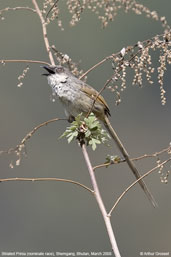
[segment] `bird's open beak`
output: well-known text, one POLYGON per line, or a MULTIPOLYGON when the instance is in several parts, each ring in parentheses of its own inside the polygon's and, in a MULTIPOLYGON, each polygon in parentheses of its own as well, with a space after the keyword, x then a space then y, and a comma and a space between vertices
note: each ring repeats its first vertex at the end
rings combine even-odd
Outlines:
POLYGON ((42 74, 42 75, 47 76, 52 75, 50 74, 55 74, 55 67, 51 66, 41 66, 47 71, 49 72, 47 73, 42 74))

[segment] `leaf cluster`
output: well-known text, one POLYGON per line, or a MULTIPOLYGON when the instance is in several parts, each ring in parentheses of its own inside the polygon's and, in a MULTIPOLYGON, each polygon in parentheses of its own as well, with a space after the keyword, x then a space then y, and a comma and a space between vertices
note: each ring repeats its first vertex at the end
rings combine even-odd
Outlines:
POLYGON ((66 137, 69 143, 74 139, 80 140, 79 141, 79 142, 83 141, 88 145, 90 145, 93 150, 95 150, 97 146, 97 144, 106 143, 107 141, 110 137, 106 131, 106 130, 103 129, 100 123, 97 119, 93 113, 92 113, 87 117, 85 117, 81 114, 78 115, 73 122, 72 122, 70 127, 67 127, 66 131, 62 134, 60 138, 66 137))

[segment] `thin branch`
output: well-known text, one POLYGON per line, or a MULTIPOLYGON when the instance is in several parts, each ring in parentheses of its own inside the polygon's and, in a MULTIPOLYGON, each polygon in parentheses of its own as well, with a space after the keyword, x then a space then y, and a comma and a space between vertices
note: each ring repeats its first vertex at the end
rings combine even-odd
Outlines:
POLYGON ((21 141, 15 148, 11 148, 5 151, 0 151, 0 154, 8 153, 7 154, 18 151, 20 152, 25 145, 26 141, 30 139, 37 130, 44 126, 46 126, 50 123, 60 120, 66 120, 68 119, 60 118, 56 118, 49 120, 42 123, 35 127, 28 133, 26 135, 21 141))
POLYGON ((35 132, 39 129, 44 126, 46 126, 50 123, 61 120, 63 120, 67 121, 67 119, 65 118, 53 118, 53 119, 46 121, 33 128, 32 131, 31 131, 25 136, 21 142, 21 144, 25 144, 26 141, 32 137, 35 132))
POLYGON ((156 157, 164 153, 168 152, 168 154, 170 150, 171 152, 171 146, 170 146, 166 148, 165 148, 160 151, 153 154, 145 154, 139 157, 133 158, 133 162, 134 161, 140 160, 146 158, 151 158, 156 157))
MULTIPOLYGON (((87 117, 89 116, 92 111, 94 105, 96 101, 99 96, 106 88, 111 81, 116 81, 117 76, 123 69, 122 65, 126 55, 127 54, 129 58, 125 61, 129 64, 130 67, 130 63, 143 51, 145 47, 146 48, 152 44, 153 40, 155 40, 155 37, 150 38, 152 39, 148 39, 141 42, 141 44, 145 46, 141 47, 143 48, 138 48, 137 52, 134 54, 131 52, 133 50, 138 46, 138 43, 137 43, 133 46, 129 46, 126 48, 125 49, 125 53, 123 57, 123 55, 121 51, 123 51, 122 50, 105 58, 93 66, 82 75, 80 76, 80 80, 81 79, 94 69, 96 68, 108 60, 113 59, 116 57, 120 58, 120 62, 119 60, 116 68, 112 76, 106 81, 104 85, 98 93, 94 100, 90 109, 87 115, 87 117), (131 51, 130 57, 129 55, 131 51)), ((160 37, 166 37, 166 34, 161 34, 157 36, 160 37)), ((168 44, 170 44, 167 42, 168 38, 165 43, 168 44)), ((159 43, 162 44, 162 41, 159 43)))
MULTIPOLYGON (((154 158, 164 153, 171 151, 171 146, 170 146, 166 148, 165 148, 158 152, 156 152, 153 154, 145 154, 141 156, 129 159, 132 161, 138 161, 142 159, 149 158, 154 158)), ((107 167, 111 165, 116 164, 124 163, 127 160, 123 159, 119 159, 121 160, 114 162, 116 161, 107 162, 109 163, 104 163, 97 165, 93 167, 93 170, 95 170, 99 168, 107 167)))
POLYGON ((40 64, 51 65, 47 62, 36 60, 31 60, 17 59, 10 59, 8 60, 4 59, 0 59, 0 63, 4 65, 6 63, 33 63, 40 64))
POLYGON ((28 7, 13 7, 15 8, 10 7, 6 7, 6 8, 0 10, 0 15, 2 12, 9 11, 23 10, 33 11, 32 12, 36 13, 36 10, 32 8, 28 7))
MULTIPOLYGON (((81 75, 79 79, 80 79, 84 78, 87 74, 96 68, 101 65, 105 62, 118 56, 121 54, 121 51, 120 51, 116 53, 113 53, 113 54, 106 57, 102 60, 96 64, 94 65, 90 68, 83 74, 81 75)), ((150 39, 145 40, 140 43, 144 44, 148 44, 145 47, 145 48, 149 46, 152 42, 154 39, 155 41, 155 36, 150 39)), ((134 60, 137 55, 142 52, 143 48, 141 50, 141 48, 137 50, 137 52, 133 55, 131 55, 131 57, 128 61, 130 62, 134 60)), ((129 46, 125 49, 127 53, 129 53, 131 49, 135 49, 137 47, 137 43, 133 46, 129 46)), ((166 34, 161 34, 159 35, 158 36, 158 37, 162 37, 166 34)), ((121 72, 119 71, 118 71, 116 72, 121 72)))
POLYGON ((32 0, 32 2, 39 17, 42 25, 42 29, 43 35, 45 46, 47 50, 51 64, 54 65, 55 65, 54 59, 52 53, 50 49, 50 46, 49 41, 47 35, 46 23, 41 11, 38 5, 36 0, 32 0))
POLYGON ((55 2, 51 7, 47 13, 45 18, 47 19, 47 18, 49 14, 52 10, 55 6, 56 8, 56 6, 59 1, 60 0, 56 0, 55 2))
POLYGON ((82 148, 82 152, 87 166, 89 173, 92 185, 94 190, 94 194, 99 207, 103 217, 106 227, 109 237, 115 257, 121 257, 116 241, 112 227, 110 219, 110 216, 108 216, 107 212, 102 199, 100 193, 96 179, 95 174, 92 167, 87 151, 85 144, 86 143, 82 143, 81 148, 82 148))
POLYGON ((152 173, 153 172, 157 169, 164 165, 170 161, 171 161, 171 158, 169 158, 169 159, 165 161, 153 168, 147 172, 134 182, 125 190, 124 191, 119 197, 109 212, 108 215, 111 216, 111 214, 121 200, 130 189, 137 183, 145 177, 152 173))
POLYGON ((95 192, 88 187, 83 184, 79 183, 79 182, 67 179, 55 178, 6 178, 4 179, 0 179, 0 182, 18 181, 33 181, 31 182, 40 181, 54 181, 65 182, 74 184, 79 186, 83 188, 92 193, 93 193, 95 192))
POLYGON ((105 57, 105 58, 93 66, 85 72, 85 73, 81 75, 79 79, 81 80, 82 79, 90 72, 94 69, 101 65, 108 60, 113 58, 113 55, 112 55, 105 57))
MULTIPOLYGON (((122 163, 127 161, 124 159, 122 160, 121 160, 118 162, 110 161, 112 162, 104 163, 100 164, 93 167, 94 172, 97 168, 98 169, 101 168, 106 167, 106 168, 110 166, 110 165, 122 163)), ((129 159, 132 161, 133 161, 133 159, 129 159)))

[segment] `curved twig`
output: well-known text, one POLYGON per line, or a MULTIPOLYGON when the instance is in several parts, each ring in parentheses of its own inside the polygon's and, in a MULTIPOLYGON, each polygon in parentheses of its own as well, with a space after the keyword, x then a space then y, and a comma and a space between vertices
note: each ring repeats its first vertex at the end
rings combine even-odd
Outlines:
POLYGON ((49 120, 42 123, 35 127, 28 133, 26 135, 16 147, 8 149, 9 150, 4 151, 0 151, 0 154, 4 154, 5 152, 7 154, 18 151, 21 151, 27 140, 29 140, 38 129, 44 126, 46 126, 50 123, 60 120, 68 120, 64 118, 55 118, 50 120, 49 120))
POLYGON ((150 174, 157 169, 164 165, 170 161, 171 161, 171 158, 169 158, 169 159, 163 162, 150 170, 143 175, 137 180, 135 181, 128 187, 126 188, 128 189, 124 190, 124 192, 120 195, 115 203, 109 212, 108 215, 111 216, 111 214, 121 200, 130 189, 137 183, 142 179, 150 174))
POLYGON ((8 11, 25 10, 31 11, 35 13, 36 13, 36 10, 32 8, 28 7, 24 7, 22 6, 20 7, 7 7, 3 9, 0 10, 0 13, 8 11))
POLYGON ((32 60, 18 59, 0 59, 0 63, 2 64, 9 63, 35 63, 38 64, 36 63, 41 64, 50 65, 48 62, 36 60, 32 60))
MULTIPOLYGON (((166 148, 165 148, 158 152, 156 152, 153 154, 145 154, 141 156, 129 159, 132 161, 138 161, 145 158, 154 158, 160 155, 169 151, 171 151, 171 146, 170 146, 166 148)), ((125 161, 125 159, 119 159, 121 160, 114 162, 116 161, 107 162, 109 163, 104 163, 97 165, 93 167, 93 170, 95 170, 99 168, 108 167, 111 165, 115 164, 124 163, 125 161)))
POLYGON ((83 184, 79 183, 79 182, 67 179, 55 178, 6 178, 4 179, 0 179, 0 182, 18 181, 33 181, 31 182, 40 181, 54 181, 65 182, 74 184, 79 186, 83 188, 92 193, 93 193, 95 192, 88 187, 83 184))
MULTIPOLYGON (((94 65, 90 68, 83 74, 79 77, 79 79, 83 79, 86 75, 94 69, 101 65, 108 60, 113 58, 113 55, 112 55, 105 57, 105 58, 96 64, 94 65)), ((118 54, 117 52, 116 56, 118 54)))

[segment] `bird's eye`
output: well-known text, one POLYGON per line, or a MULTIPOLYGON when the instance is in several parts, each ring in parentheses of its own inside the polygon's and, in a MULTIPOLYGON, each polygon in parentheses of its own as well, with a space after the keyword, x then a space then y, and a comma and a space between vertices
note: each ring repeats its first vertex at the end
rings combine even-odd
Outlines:
POLYGON ((64 70, 62 66, 58 67, 56 69, 57 74, 58 73, 62 73, 64 70))

